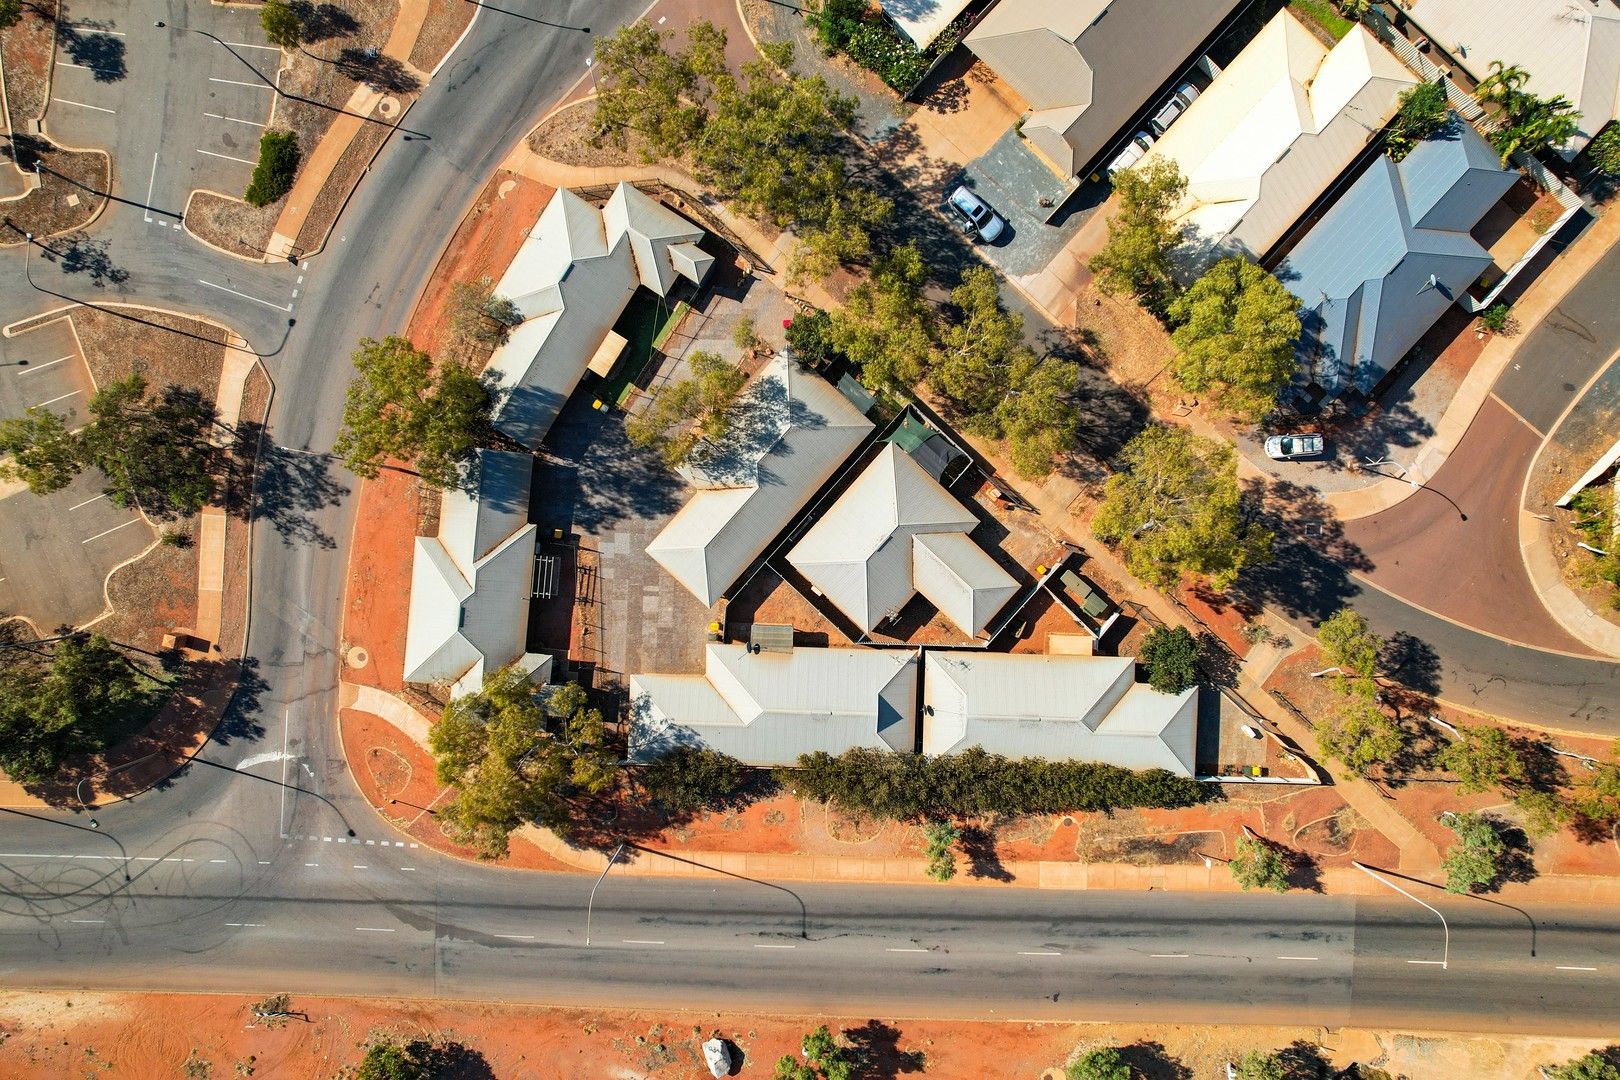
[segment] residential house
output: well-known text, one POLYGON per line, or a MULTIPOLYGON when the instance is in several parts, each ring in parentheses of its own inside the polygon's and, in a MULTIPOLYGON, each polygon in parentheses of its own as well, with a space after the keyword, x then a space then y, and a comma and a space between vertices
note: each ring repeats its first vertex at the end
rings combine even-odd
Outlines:
POLYGON ((816 374, 803 370, 790 355, 777 355, 753 379, 734 403, 731 428, 723 445, 701 443, 680 471, 697 491, 647 547, 647 552, 704 605, 714 604, 870 433, 873 425, 837 389, 816 374))
POLYGON ((1098 761, 1133 769, 1159 768, 1190 778, 1196 768, 1197 687, 1172 696, 1135 682, 1135 660, 1117 657, 992 653, 978 651, 932 651, 927 654, 923 682, 923 753, 933 755, 952 753, 972 747, 1013 758, 1033 757, 1098 761))
POLYGON ((751 652, 746 645, 708 644, 704 675, 634 675, 630 682, 632 728, 629 741, 629 761, 651 761, 679 745, 713 748, 754 766, 793 765, 801 754, 823 751, 834 755, 857 746, 909 754, 915 749, 917 680, 920 663, 915 652, 851 648, 812 648, 778 652, 751 652))
POLYGON ((1492 61, 1523 67, 1530 77, 1526 90, 1543 97, 1562 95, 1572 102, 1581 114, 1577 135, 1557 150, 1566 159, 1573 158, 1605 125, 1620 116, 1620 8, 1611 0, 1402 0, 1403 14, 1477 81, 1489 76, 1492 61))
POLYGON ((549 675, 551 656, 526 652, 526 634, 536 551, 536 526, 528 521, 533 458, 528 454, 480 449, 471 490, 453 489, 444 492, 437 535, 415 540, 404 664, 405 682, 448 683, 454 696, 480 689, 485 675, 514 662, 524 667, 536 681, 544 682, 549 675))
POLYGON ((1364 28, 1356 26, 1330 50, 1286 8, 1278 13, 1155 145, 1140 164, 1163 158, 1175 162, 1188 181, 1187 193, 1172 218, 1187 229, 1188 241, 1176 255, 1185 279, 1193 280, 1216 259, 1236 255, 1259 261, 1380 133, 1397 110, 1399 94, 1418 80, 1364 28))
POLYGON ((1398 164, 1380 156, 1332 207, 1278 266, 1278 278, 1301 301, 1300 376, 1312 398, 1328 401, 1348 392, 1370 399, 1385 376, 1491 263, 1491 256, 1469 232, 1517 180, 1517 173, 1502 168, 1496 151, 1472 128, 1458 121, 1447 134, 1424 141, 1398 164))
POLYGON ((537 447, 593 360, 608 371, 624 344, 611 330, 639 285, 665 297, 680 278, 701 285, 714 259, 699 247, 704 231, 630 184, 621 182, 600 210, 567 189, 557 189, 494 290, 513 301, 524 319, 495 351, 486 370, 495 376, 499 392, 493 422, 502 433, 530 448, 537 447))
POLYGON ((969 636, 981 635, 990 620, 1018 590, 1017 582, 968 535, 980 524, 974 513, 962 505, 910 455, 890 441, 787 555, 788 562, 860 628, 868 633, 897 614, 919 592, 969 636))
POLYGON ((1031 110, 1020 129, 1024 138, 1066 178, 1087 170, 1131 121, 1218 29, 1240 0, 1000 0, 965 37, 965 44, 1024 99, 1031 110))

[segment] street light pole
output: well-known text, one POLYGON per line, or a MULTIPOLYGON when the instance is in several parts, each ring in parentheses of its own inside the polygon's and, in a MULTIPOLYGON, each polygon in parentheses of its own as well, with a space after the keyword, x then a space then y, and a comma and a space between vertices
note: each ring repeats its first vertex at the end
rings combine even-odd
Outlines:
POLYGON ((622 852, 625 846, 625 842, 621 841, 611 854, 607 864, 593 886, 588 899, 585 945, 590 946, 590 934, 595 892, 622 852))
MULTIPOLYGON (((1437 909, 1361 863, 1353 861, 1355 867, 1404 896, 1426 908, 1438 917, 1442 924, 1444 933, 1443 946, 1443 959, 1437 963, 1444 970, 1448 968, 1449 958, 1449 926, 1443 914, 1437 909)), ((1435 961, 1409 960, 1410 964, 1435 964, 1435 961)))

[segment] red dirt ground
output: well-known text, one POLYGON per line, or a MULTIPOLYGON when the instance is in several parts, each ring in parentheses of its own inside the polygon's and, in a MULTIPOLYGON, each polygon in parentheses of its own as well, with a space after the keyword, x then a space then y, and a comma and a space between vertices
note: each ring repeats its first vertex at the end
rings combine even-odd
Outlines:
POLYGON ((374 479, 363 481, 351 548, 343 637, 344 655, 352 657, 355 647, 365 650, 367 661, 363 666, 345 665, 344 679, 396 693, 403 688, 404 641, 408 615, 411 570, 421 497, 415 476, 386 468, 374 479))

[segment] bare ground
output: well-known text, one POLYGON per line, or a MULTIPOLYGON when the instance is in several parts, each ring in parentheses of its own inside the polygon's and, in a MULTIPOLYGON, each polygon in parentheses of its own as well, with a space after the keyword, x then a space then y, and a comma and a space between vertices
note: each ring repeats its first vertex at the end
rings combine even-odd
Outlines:
POLYGON ((199 190, 191 196, 184 222, 185 228, 195 236, 235 254, 257 259, 265 254, 282 205, 281 201, 261 208, 254 207, 242 200, 199 190))
POLYGON ((0 143, 0 159, 9 162, 17 160, 30 172, 36 160, 40 165, 40 187, 5 205, 5 216, 12 226, 0 230, 0 247, 21 244, 29 232, 38 240, 81 228, 92 220, 105 204, 110 178, 110 159, 102 151, 80 151, 61 148, 38 136, 17 136, 0 143))
POLYGON ((463 0, 429 0, 429 10, 418 38, 408 59, 409 65, 427 73, 441 61, 458 39, 476 13, 476 6, 463 0))
POLYGON ((21 19, 10 28, 0 32, 0 60, 3 64, 5 98, 9 109, 10 121, 19 131, 26 130, 29 122, 44 117, 51 59, 54 49, 56 0, 36 0, 22 7, 21 19))
POLYGON ((565 106, 538 125, 527 137, 528 148, 540 156, 569 165, 588 167, 628 166, 643 163, 638 150, 639 140, 632 139, 628 149, 622 150, 609 144, 594 145, 591 140, 595 103, 588 99, 565 106))
POLYGON ((143 322, 136 322, 102 310, 85 307, 73 309, 71 317, 91 375, 99 388, 139 370, 152 387, 177 385, 197 390, 206 400, 213 401, 217 395, 226 334, 220 327, 175 313, 132 307, 126 312, 143 322))

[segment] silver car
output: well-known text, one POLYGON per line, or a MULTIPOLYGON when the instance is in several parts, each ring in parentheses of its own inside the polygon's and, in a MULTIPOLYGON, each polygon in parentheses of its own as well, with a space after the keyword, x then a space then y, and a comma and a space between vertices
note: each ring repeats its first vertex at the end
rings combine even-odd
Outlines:
POLYGON ((964 229, 975 233, 984 242, 991 243, 1001 236, 1006 222, 983 200, 965 186, 958 186, 948 197, 947 203, 964 221, 964 229))
POLYGON ((1154 137, 1146 131, 1138 131, 1119 154, 1110 163, 1106 169, 1106 174, 1111 177, 1118 172, 1136 165, 1147 153, 1155 141, 1154 137))
POLYGON ((1325 452, 1325 439, 1321 434, 1311 433, 1299 433, 1273 436, 1266 439, 1263 449, 1269 458, 1282 461, 1319 457, 1325 452))
POLYGON ((1180 117, 1200 94, 1199 90, 1193 83, 1184 83, 1172 94, 1170 98, 1151 119, 1150 124, 1156 132, 1161 135, 1180 117))

